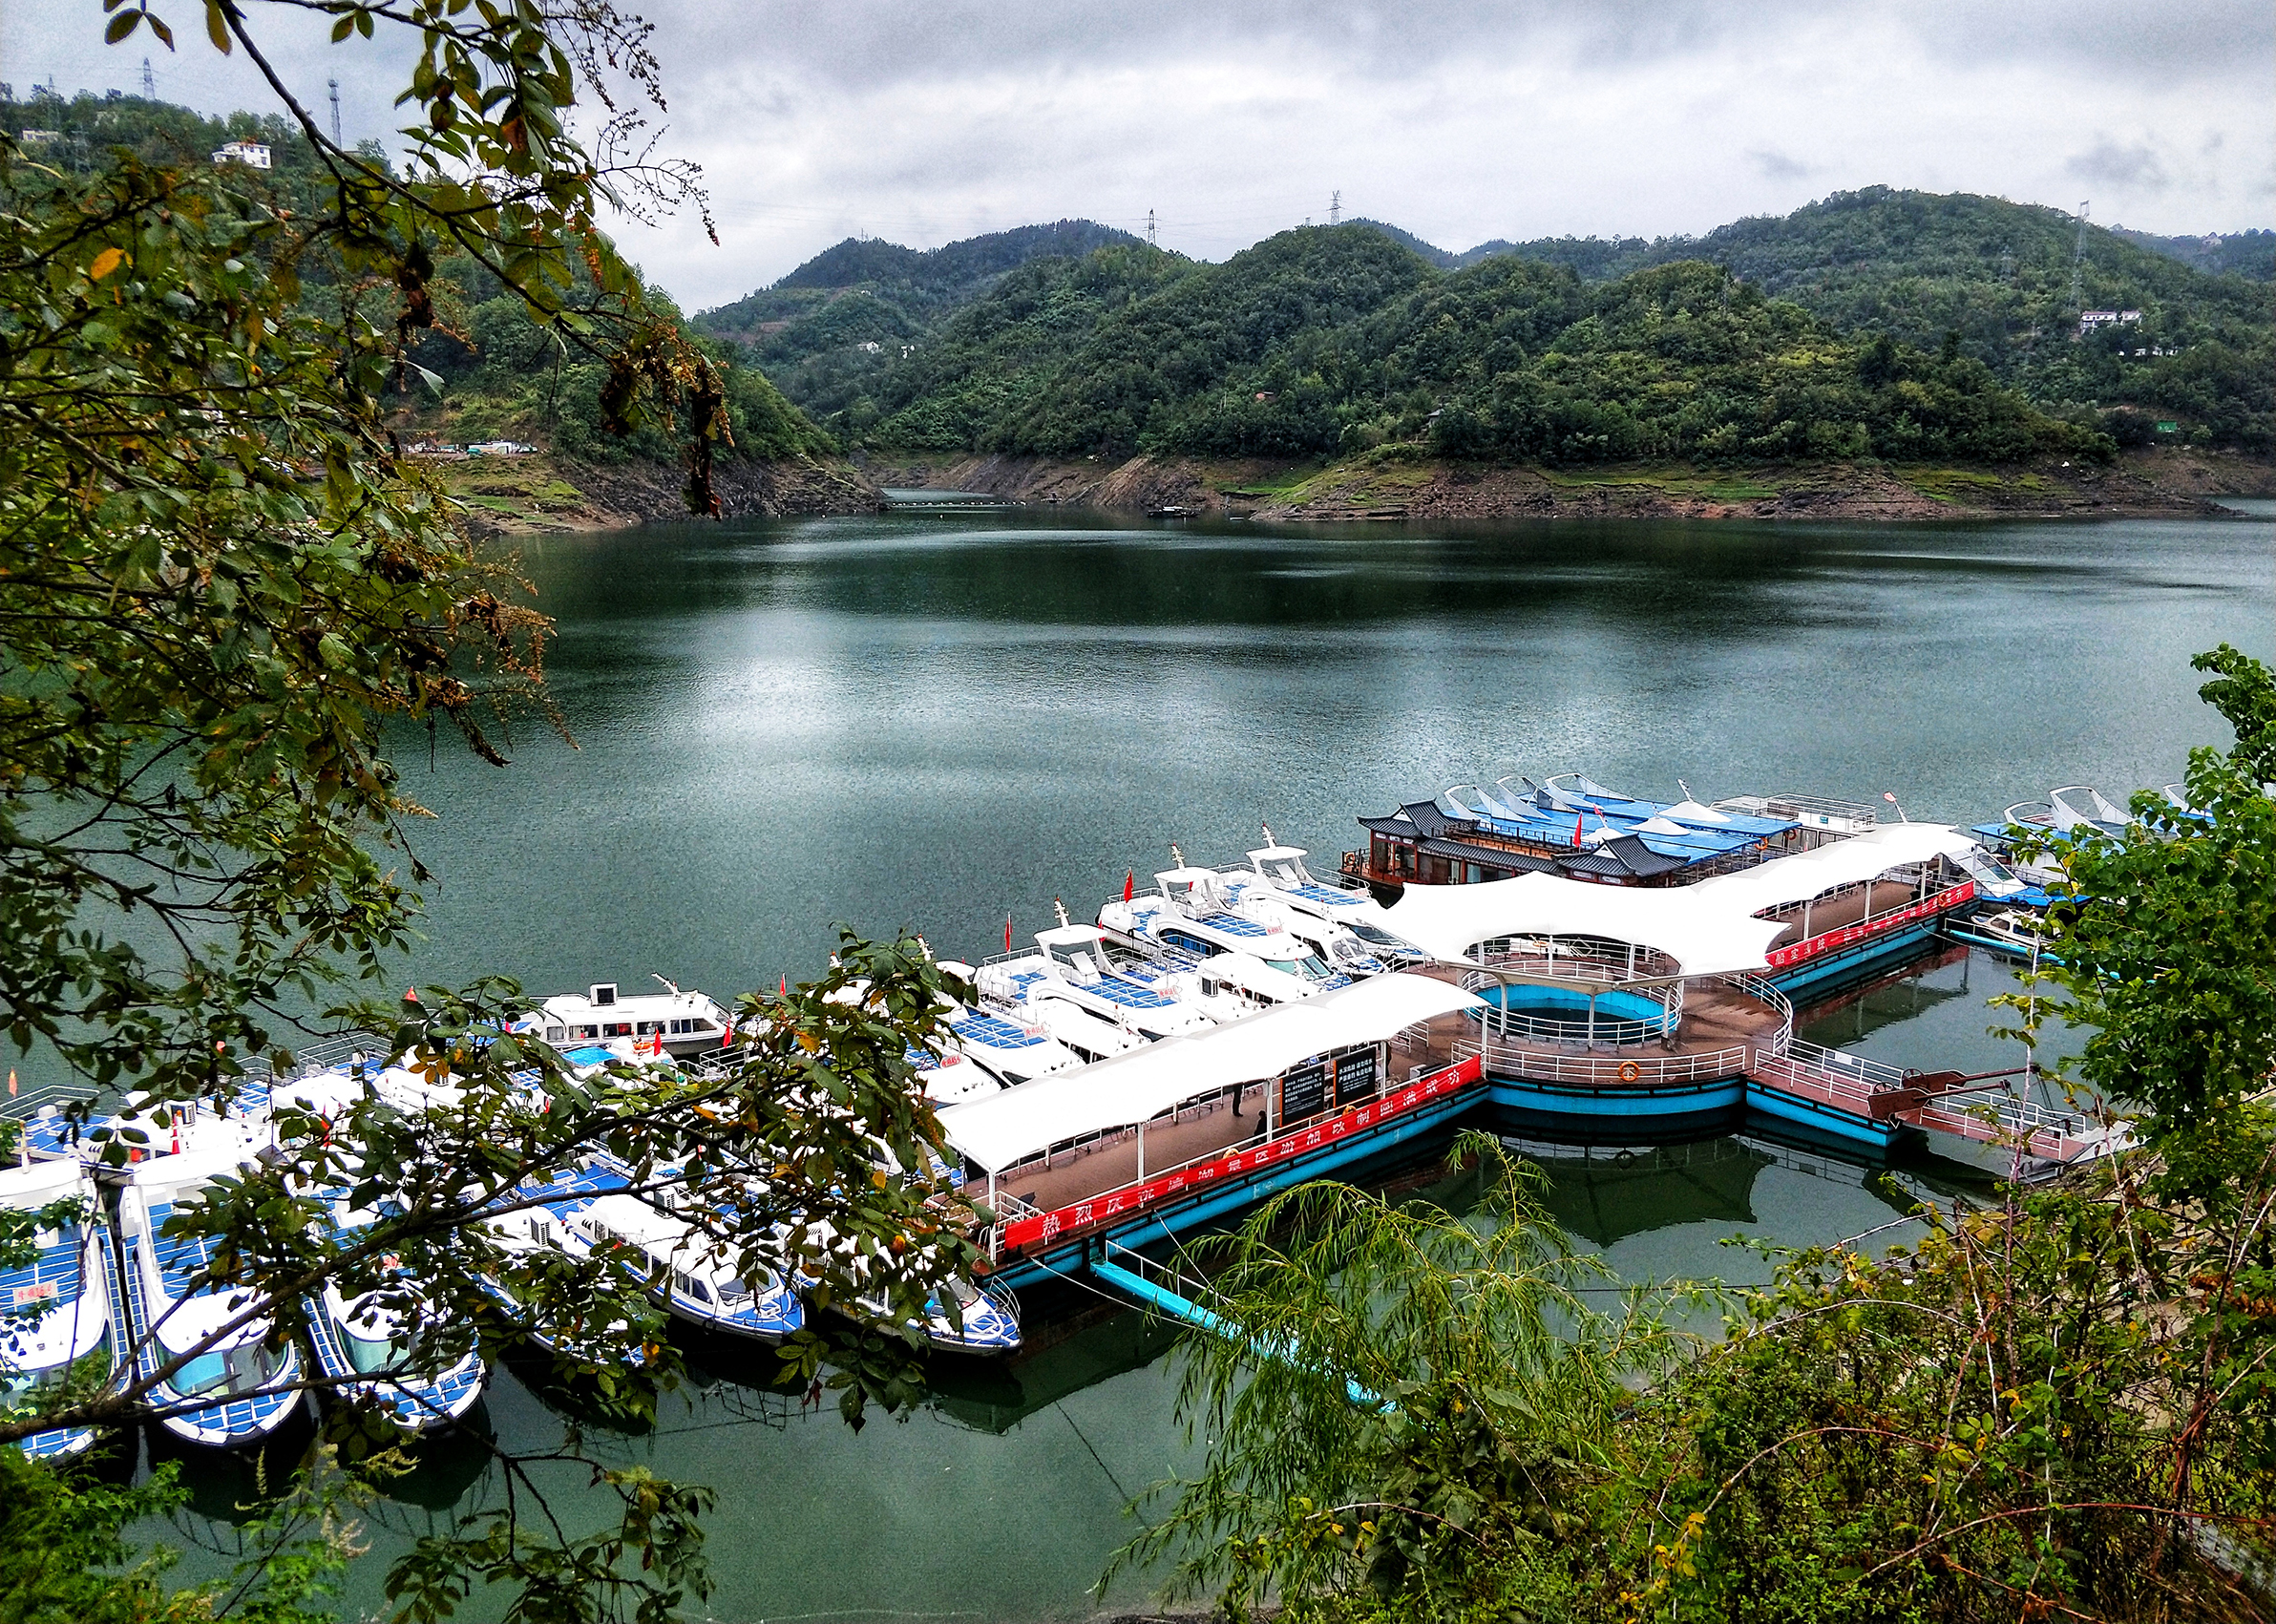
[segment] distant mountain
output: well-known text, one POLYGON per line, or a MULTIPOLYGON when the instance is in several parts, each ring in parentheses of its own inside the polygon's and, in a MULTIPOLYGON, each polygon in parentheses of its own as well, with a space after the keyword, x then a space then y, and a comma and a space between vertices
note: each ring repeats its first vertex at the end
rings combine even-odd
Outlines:
POLYGON ((807 262, 769 287, 691 319, 690 326, 714 336, 740 340, 789 397, 817 414, 842 410, 862 393, 866 383, 945 315, 985 293, 1003 276, 1031 261, 1085 256, 1102 248, 1138 244, 1131 234, 1088 221, 1066 220, 989 234, 921 251, 872 239, 849 238, 807 262))
POLYGON ((2210 274, 2234 274, 2264 283, 2276 279, 2276 231, 2257 229, 2223 234, 2218 233, 2188 237, 2167 237, 2113 226, 2115 236, 2210 274))
POLYGON ((1458 268, 1465 257, 1438 247, 1394 225, 1363 217, 1358 217, 1346 223, 1351 227, 1367 229, 1377 232, 1420 257, 1428 264, 1443 270, 1458 268))
MULTIPOLYGON (((1581 306, 1644 272, 1701 261, 1798 313, 1853 356, 1886 337, 1894 351, 1972 364, 2043 411, 2135 443, 2166 432, 2265 450, 2276 442, 2276 287, 2234 274, 2212 275, 2131 237, 2089 226, 2081 259, 2077 221, 2061 211, 1966 194, 1946 196, 1878 187, 1836 195, 1782 217, 1740 220, 1698 238, 1495 240, 1456 254, 1377 220, 1282 234, 1219 265, 1197 264, 1090 221, 1061 221, 921 252, 861 239, 839 243, 766 290, 695 320, 700 328, 743 341, 790 398, 845 439, 916 449, 1278 448, 1291 456, 1412 435, 1430 413, 1458 405, 1470 421, 1507 422, 1480 406, 1503 372, 1532 375, 1554 354, 1605 353, 1581 306), (1539 327, 1554 302, 1527 293, 1522 314, 1476 292, 1488 266, 1507 287, 1536 286, 1507 266, 1556 268, 1574 288, 1570 338, 1539 327), (1393 339, 1375 329, 1400 299, 1427 301, 1457 325, 1393 339), (2082 328, 2080 308, 2136 314, 2082 328)), ((1569 456, 1592 433, 1600 443, 1707 445, 1716 423, 1695 423, 1671 441, 1610 419, 1603 430, 1542 430, 1569 456)), ((2221 238, 2223 263, 2245 259, 2276 232, 2221 238)), ((1656 422, 1658 407, 1631 401, 1619 410, 1656 422)), ((1730 422, 1742 427, 1752 408, 1734 398, 1730 422)))
POLYGON ((2037 411, 1975 360, 1874 338, 1845 338, 1807 312, 1704 263, 1648 267, 1608 284, 1585 284, 1572 269, 1503 254, 1447 273, 1384 231, 1354 224, 1285 232, 1217 264, 1194 264, 1141 248, 1029 264, 947 321, 831 427, 876 448, 1121 457, 1134 452, 1300 459, 1356 455, 1495 457, 1551 462, 1887 458, 2000 462, 2052 453, 2095 455, 2100 434, 2037 411))

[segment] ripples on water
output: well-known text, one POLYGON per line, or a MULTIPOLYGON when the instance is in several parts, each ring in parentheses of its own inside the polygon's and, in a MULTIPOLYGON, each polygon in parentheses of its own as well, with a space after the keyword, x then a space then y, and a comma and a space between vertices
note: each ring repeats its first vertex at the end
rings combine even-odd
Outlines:
MULTIPOLYGON (((838 919, 872 933, 914 925, 943 954, 980 956, 1048 923, 1054 896, 1086 917, 1130 869, 1167 867, 1170 840, 1200 861, 1235 861, 1266 823, 1329 863, 1358 836, 1353 819, 1459 782, 1570 770, 1661 799, 1787 789, 1867 800, 1893 790, 1911 816, 1970 822, 2070 781, 2119 791, 2170 780, 2218 723, 2196 700, 2187 656, 2223 640, 2271 655, 2271 525, 2267 521, 1928 526, 1558 523, 1424 530, 1150 526, 1001 512, 936 512, 769 525, 670 527, 522 543, 522 561, 560 626, 552 684, 580 748, 527 733, 509 771, 406 742, 407 789, 443 815, 418 841, 434 871, 420 980, 503 970, 546 992, 660 972, 722 995, 818 970, 838 919)), ((931 1410, 860 1433, 746 1381, 772 1356, 696 1348, 714 1384, 668 1406, 657 1432, 606 1446, 722 1492, 710 1528, 720 1617, 902 1613, 1013 1620, 1081 1613, 1106 1553, 1131 1532, 1121 1504, 1180 1463, 1162 1334, 1123 1314, 1002 1370, 947 1371, 931 1410)), ((1723 1138, 1614 1163, 1546 1146, 1558 1215, 1628 1276, 1749 1275, 1760 1264, 1717 1243, 1737 1232, 1807 1244, 1862 1233, 1944 1183, 1930 1169, 1888 1179, 1761 1142, 1723 1138)), ((1805 1035, 1907 1065, 2009 1065, 1981 1001, 2013 979, 1991 961, 1956 959, 1820 1010, 1805 1035)), ((375 1525, 380 1554, 495 1490, 475 1450, 443 1445, 375 1525)), ((488 1425, 520 1448, 558 1439, 559 1414, 505 1376, 487 1402, 488 1425)), ((202 1505, 219 1514, 243 1493, 223 1470, 201 1464, 202 1505)), ((349 1600, 376 1606, 376 1571, 367 1562, 349 1600)))

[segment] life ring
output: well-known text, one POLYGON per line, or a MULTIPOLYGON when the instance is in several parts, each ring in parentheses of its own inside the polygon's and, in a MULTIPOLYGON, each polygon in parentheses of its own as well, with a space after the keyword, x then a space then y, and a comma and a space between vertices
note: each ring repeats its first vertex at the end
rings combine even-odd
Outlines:
POLYGON ((1633 1149, 1623 1148, 1616 1150, 1612 1159, 1615 1165, 1625 1167, 1633 1164, 1635 1160, 1633 1149))
POLYGON ((1641 1067, 1637 1062, 1632 1059, 1621 1062, 1617 1069, 1617 1076, 1623 1084, 1633 1084, 1641 1078, 1641 1067))

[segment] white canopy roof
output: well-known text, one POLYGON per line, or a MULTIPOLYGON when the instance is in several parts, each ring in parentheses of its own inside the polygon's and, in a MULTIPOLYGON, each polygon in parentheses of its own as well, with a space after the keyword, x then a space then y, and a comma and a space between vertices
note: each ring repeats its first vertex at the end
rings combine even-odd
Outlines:
POLYGON ((1478 942, 1507 936, 1595 936, 1654 948, 1675 960, 1684 975, 1711 975, 1763 967, 1765 948, 1784 927, 1781 923, 1752 919, 1748 910, 1699 898, 1704 886, 1649 889, 1589 883, 1543 874, 1531 874, 1506 880, 1465 885, 1409 886, 1390 914, 1390 928, 1441 959, 1467 959, 1478 942))
POLYGON ((1652 947, 1674 958, 1687 977, 1763 968, 1767 946, 1786 926, 1754 915, 1941 854, 1961 855, 1972 843, 1945 825, 1899 824, 1688 886, 1645 888, 1593 884, 1538 873, 1483 884, 1410 886, 1389 915, 1390 928, 1441 959, 1467 958, 1479 942, 1507 936, 1592 936, 1652 947))
POLYGON ((1927 861, 1940 855, 1960 856, 1972 850, 1973 841, 1948 826, 1921 822, 1879 826, 1857 835, 1828 843, 1814 850, 1699 882, 1689 890, 1740 913, 1753 914, 1813 897, 1834 887, 1861 882, 1890 869, 1927 861))
POLYGON ((1185 1101, 1232 1085, 1273 1077, 1310 1057, 1383 1039, 1422 1021, 1482 1004, 1478 998, 1443 981, 1393 972, 1192 1035, 1170 1038, 1085 1067, 1047 1076, 1014 1088, 943 1108, 938 1113, 951 1144, 980 1166, 999 1170, 1066 1140, 1142 1123, 1185 1101))

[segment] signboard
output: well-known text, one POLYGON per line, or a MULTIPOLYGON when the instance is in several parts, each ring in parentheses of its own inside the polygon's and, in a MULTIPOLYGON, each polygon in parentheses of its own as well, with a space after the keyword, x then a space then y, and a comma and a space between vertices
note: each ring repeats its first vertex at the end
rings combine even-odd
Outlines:
POLYGON ((1341 1055, 1335 1064, 1336 1104, 1341 1107, 1375 1096, 1378 1086, 1378 1074, 1376 1051, 1370 1048, 1341 1055))
POLYGON ((22 1307, 32 1303, 53 1299, 57 1296, 58 1290, 55 1281, 46 1281, 13 1288, 11 1306, 22 1307))
POLYGON ((1923 919, 1975 899, 1975 888, 1971 879, 1899 910, 1875 917, 1868 920, 1813 937, 1769 952, 1765 958, 1773 970, 1787 968, 1814 958, 1890 933, 1904 925, 1923 919))
POLYGON ((1212 1184, 1301 1157, 1478 1082, 1482 1075, 1480 1058, 1474 1055, 1428 1076, 1398 1086, 1381 1097, 1264 1144, 1008 1224, 1001 1236, 1002 1254, 1056 1241, 1070 1233, 1125 1218, 1148 1207, 1176 1198, 1192 1196, 1212 1184))
POLYGON ((1328 1071, 1325 1062, 1315 1060, 1286 1072, 1282 1085, 1280 1119, 1285 1122, 1298 1121, 1317 1115, 1326 1107, 1328 1071))

